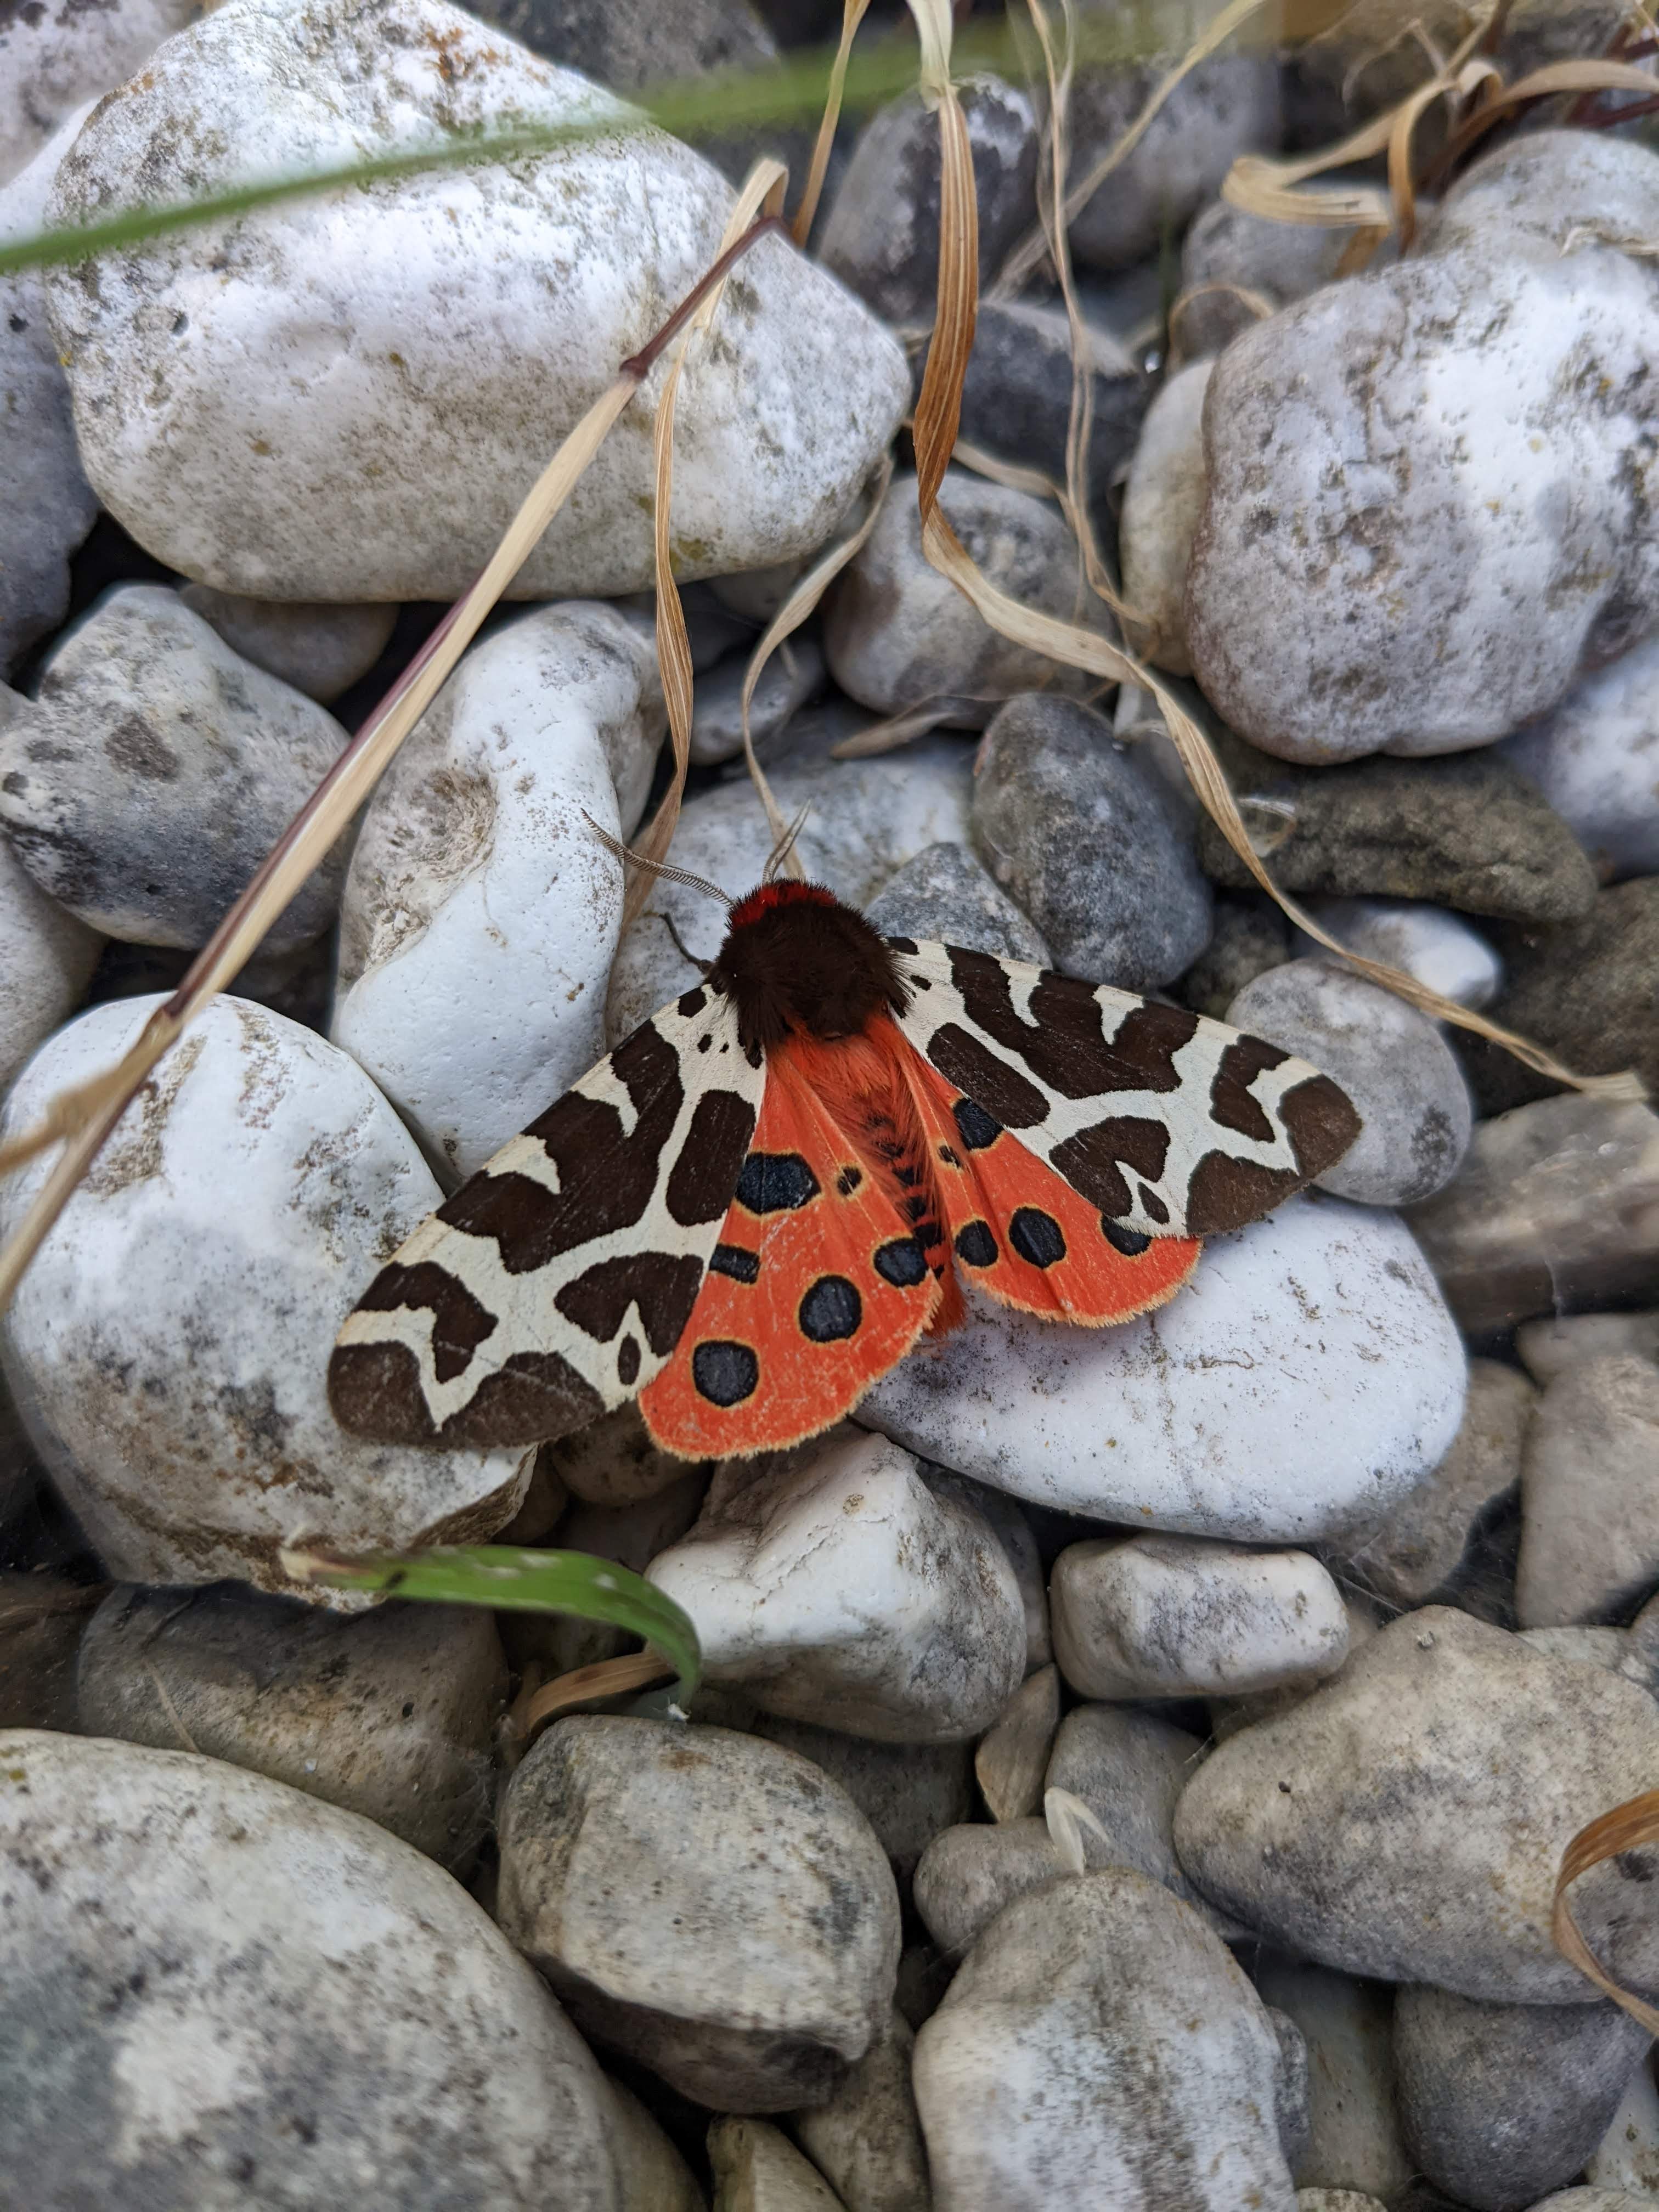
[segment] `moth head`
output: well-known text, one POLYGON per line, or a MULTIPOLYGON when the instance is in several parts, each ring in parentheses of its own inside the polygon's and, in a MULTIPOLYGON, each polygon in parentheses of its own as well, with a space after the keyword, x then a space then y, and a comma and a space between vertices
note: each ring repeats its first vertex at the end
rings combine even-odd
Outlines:
POLYGON ((708 979, 737 1005, 740 1033, 744 1045, 775 1046, 793 1031, 829 1042, 858 1034, 879 1012, 902 1012, 908 999, 889 944, 863 916, 823 885, 783 878, 763 883, 732 906, 730 926, 708 979))

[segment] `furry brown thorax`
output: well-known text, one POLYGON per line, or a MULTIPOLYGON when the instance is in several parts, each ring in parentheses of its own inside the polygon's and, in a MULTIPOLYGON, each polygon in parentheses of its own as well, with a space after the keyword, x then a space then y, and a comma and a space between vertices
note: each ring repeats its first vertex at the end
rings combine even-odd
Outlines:
POLYGON ((744 1046, 773 1047, 795 1030, 829 1042, 856 1035, 878 1012, 902 1012, 908 999, 886 941, 857 911, 843 904, 823 886, 787 880, 764 884, 732 906, 728 930, 708 980, 735 1002, 744 1046))

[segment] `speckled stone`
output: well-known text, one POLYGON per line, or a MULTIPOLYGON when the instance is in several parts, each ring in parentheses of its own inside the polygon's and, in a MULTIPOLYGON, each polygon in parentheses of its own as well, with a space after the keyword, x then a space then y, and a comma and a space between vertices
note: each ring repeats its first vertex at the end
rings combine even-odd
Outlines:
POLYGON ((969 1817, 973 1790, 972 1754, 968 1743, 934 1745, 885 1742, 757 1711, 747 1730, 811 1761, 846 1792, 868 1821, 887 1854, 902 1897, 907 1899, 916 1862, 934 1836, 969 1817))
POLYGON ((1573 1365, 1547 1386, 1527 1434, 1522 1471, 1522 1533, 1516 1585, 1517 1615, 1523 1627, 1623 1621, 1659 1580, 1659 1368, 1649 1359, 1627 1355, 1593 1358, 1573 1365))
MULTIPOLYGON (((1458 1004, 1475 1010, 1489 1006, 1503 988, 1502 959, 1489 941, 1460 916, 1441 908, 1419 901, 1350 898, 1306 901, 1310 912, 1345 948, 1394 966, 1458 1004)), ((1292 937, 1296 957, 1331 957, 1317 939, 1297 927, 1292 937)))
MULTIPOLYGON (((8 841, 0 836, 0 938, 7 953, 0 971, 0 1091, 7 1089, 36 1048, 65 1019, 82 994, 97 963, 102 939, 40 890, 14 854, 8 841)), ((4 715, 4 700, 0 696, 0 717, 4 715)))
POLYGON ((1308 2059, 1308 2137, 1291 2163, 1297 2182, 1345 2186, 1393 2202, 1411 2179, 1414 2166, 1401 2138, 1395 2108, 1395 2079, 1391 2039, 1394 1994, 1389 1988, 1291 1960, 1262 1948, 1244 1956, 1258 1993, 1267 2005, 1290 2018, 1305 2043, 1308 2059))
MULTIPOLYGON (((764 753, 799 708, 822 688, 824 676, 823 657, 814 638, 796 636, 785 640, 769 659, 761 674, 750 703, 750 733, 757 755, 764 753)), ((750 655, 746 648, 720 660, 695 686, 690 757, 695 766, 712 766, 738 757, 743 751, 742 694, 750 655)))
POLYGON ((398 614, 395 605, 334 605, 243 598, 198 584, 187 584, 179 594, 186 606, 208 622, 231 648, 243 659, 322 704, 341 695, 372 669, 390 641, 398 614))
POLYGON ((357 1815, 213 1759, 73 1736, 15 1730, 0 1738, 0 1966, 9 1997, 0 2030, 9 2094, 0 2106, 0 2145, 9 2190, 30 2205, 107 2204, 276 2208, 343 2203, 368 2192, 411 2212, 616 2212, 611 2109, 599 2068, 546 1990, 459 1885, 420 1853, 357 1815))
POLYGON ((1555 1316, 1523 1323, 1516 1333, 1516 1351, 1529 1375, 1540 1385, 1548 1384, 1569 1367, 1587 1359, 1628 1354, 1659 1362, 1659 1310, 1555 1316))
POLYGON ((1555 709, 1502 744, 1502 753, 1534 781, 1584 846, 1605 879, 1659 872, 1659 639, 1646 641, 1577 685, 1555 709))
POLYGON ((15 176, 68 118, 137 71, 161 42, 201 15, 200 0, 70 0, 52 9, 18 8, 0 22, 0 183, 15 176))
POLYGON ((1147 413, 1124 486, 1120 528, 1123 596, 1136 616, 1151 626, 1152 636, 1141 641, 1145 658, 1174 674, 1191 674, 1192 664, 1186 638, 1185 594, 1193 538, 1202 513, 1207 483, 1201 431, 1204 399, 1213 363, 1201 359, 1181 368, 1163 385, 1147 413))
MULTIPOLYGON (((1083 1704, 1073 1708, 1061 1722, 1045 1779, 1045 1789, 1066 1790, 1084 1803, 1107 1833, 1110 1863, 1134 1869, 1173 1892, 1226 1936, 1234 1927, 1210 1907, 1188 1881, 1173 1850, 1173 1823, 1176 1802, 1207 1750, 1204 1740, 1152 1711, 1102 1704, 1083 1704)), ((1085 1850, 1099 1839, 1085 1828, 1085 1850)))
MULTIPOLYGON (((1271 313, 1333 281, 1353 233, 1343 228, 1278 222, 1216 199, 1196 217, 1185 234, 1181 254, 1181 292, 1172 311, 1172 335, 1182 357, 1192 361, 1218 352, 1231 338, 1261 318, 1260 301, 1271 313)), ((1311 197, 1340 191, 1343 184, 1314 179, 1302 188, 1311 197)))
MULTIPOLYGON (((164 48, 85 129, 58 174, 53 219, 76 222, 125 198, 137 174, 155 201, 528 122, 593 121, 599 131, 522 162, 452 167, 300 200, 167 238, 138 257, 49 276, 53 328, 70 365, 83 464, 103 502, 158 556, 193 579, 251 597, 362 601, 454 598, 483 567, 509 518, 568 432, 716 257, 733 193, 694 151, 654 130, 605 131, 631 112, 585 78, 539 61, 443 0, 228 0, 164 48)), ((822 544, 887 444, 908 399, 902 352, 852 295, 775 236, 746 256, 678 398, 672 550, 678 574, 703 577, 795 557, 822 544)), ((631 591, 652 581, 652 412, 667 365, 661 362, 508 588, 526 599, 631 591)))
POLYGON ((988 730, 976 759, 972 823, 974 847, 994 877, 1041 929, 1061 972, 1124 988, 1145 990, 1170 983, 1193 963, 1209 939, 1212 907, 1209 888, 1197 866, 1186 823, 1163 782, 1132 749, 1118 746, 1103 716, 1075 702, 1030 692, 1008 703, 988 730))
POLYGON ((926 2149, 911 2082, 914 2032, 896 2010, 884 2032, 854 2065, 824 2106, 802 2112, 788 2123, 801 2147, 835 2187, 848 2212, 933 2212, 926 2149))
POLYGON ((1246 986, 1267 970, 1282 965, 1291 956, 1291 928, 1282 913, 1264 896, 1250 903, 1218 895, 1213 906, 1213 927, 1210 942, 1180 982, 1180 994, 1192 1010, 1213 1019, 1224 1020, 1229 1006, 1246 986))
POLYGON ((923 849, 896 872, 864 910, 872 925, 886 935, 939 941, 1042 966, 1052 964, 1050 949, 1039 930, 1006 894, 969 848, 954 842, 941 842, 923 849))
MULTIPOLYGON (((1074 372, 1071 325, 1064 308, 1029 301, 981 301, 962 392, 961 438, 1011 463, 1037 470, 1056 485, 1065 487, 1074 372)), ((1079 350, 1086 369, 1092 417, 1085 465, 1085 494, 1096 503, 1105 500, 1120 466, 1136 447, 1152 387, 1137 363, 1109 331, 1085 319, 1079 350)), ((918 396, 924 357, 913 362, 918 396)))
POLYGON ((516 1769, 501 1811, 499 1919, 591 2036, 648 2065, 683 2094, 718 2111, 777 2112, 822 2102, 887 2026, 899 1950, 899 1908, 891 1874, 875 1835, 847 1795, 809 1762, 763 1741, 718 1729, 580 1716, 556 1722, 516 1769))

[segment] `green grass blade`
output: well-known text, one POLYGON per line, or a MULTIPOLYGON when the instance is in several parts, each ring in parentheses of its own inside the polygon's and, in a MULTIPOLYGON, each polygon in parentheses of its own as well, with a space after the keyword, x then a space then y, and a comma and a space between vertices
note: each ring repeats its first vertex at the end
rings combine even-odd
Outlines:
POLYGON ((690 1619, 675 1601, 618 1563, 579 1553, 479 1546, 438 1547, 402 1553, 341 1554, 301 1547, 282 1552, 281 1565, 294 1580, 332 1588, 456 1604, 559 1613, 606 1624, 641 1638, 678 1670, 680 1695, 689 1697, 701 1676, 702 1661, 696 1632, 690 1619))

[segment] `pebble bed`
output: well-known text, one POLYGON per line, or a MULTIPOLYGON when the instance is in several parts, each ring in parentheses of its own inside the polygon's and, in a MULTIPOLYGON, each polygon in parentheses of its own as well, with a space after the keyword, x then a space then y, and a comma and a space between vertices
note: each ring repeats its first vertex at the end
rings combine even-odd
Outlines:
MULTIPOLYGON (((717 909, 671 882, 624 930, 619 871, 583 817, 625 839, 659 787, 665 719, 651 622, 653 376, 343 842, 144 1090, 28 1272, 4 1322, 0 1504, 0 2198, 38 2211, 373 2204, 411 2212, 1630 2212, 1659 2203, 1659 2103, 1649 2037, 1556 1949, 1550 1908, 1562 1850, 1595 1815, 1659 1784, 1659 1115, 1559 1087, 1345 969, 1267 901, 1192 797, 1146 693, 1101 690, 994 633, 923 558, 906 417, 938 273, 937 123, 914 95, 842 127, 810 252, 758 244, 679 393, 672 527, 696 672, 692 781, 672 859, 738 892, 757 878, 771 839, 742 764, 738 696, 754 640, 891 450, 898 465, 869 538, 756 693, 756 742, 810 872, 891 933, 941 939, 1170 999, 1304 1054, 1357 1102, 1364 1135, 1315 1188, 1206 1249, 1191 1288, 1152 1316, 1092 1334, 980 1305, 810 1445, 710 1469, 656 1452, 631 1409, 532 1454, 370 1445, 333 1424, 324 1373, 341 1319, 421 1217, 714 953, 717 909), (295 1592, 277 1555, 297 1527, 346 1552, 491 1537, 585 1551, 643 1572, 692 1615, 708 1670, 687 1723, 660 1695, 561 1718, 514 1764, 501 1723, 516 1688, 635 1648, 590 1623, 295 1592), (921 729, 902 750, 843 763, 830 748, 894 714, 921 729)), ((1237 156, 1329 143, 1410 88, 1411 40, 1377 54, 1338 26, 1295 57, 1226 51, 1194 69, 1072 228, 1094 415, 1085 488, 1164 675, 1208 730, 1279 882, 1342 939, 1595 1073, 1659 1070, 1659 142, 1547 103, 1488 139, 1399 252, 1340 277, 1344 232, 1272 223, 1218 197, 1237 156)), ((7 1135, 125 1049, 354 728, 481 563, 562 435, 714 258, 738 179, 763 143, 805 172, 805 127, 766 137, 599 133, 532 160, 404 177, 0 285, 0 1074, 7 1135)), ((606 118, 647 82, 770 68, 840 18, 806 0, 76 0, 0 21, 0 239, 264 176, 514 124, 606 118)), ((981 307, 962 437, 1016 470, 1063 475, 1073 365, 1066 314, 1042 283, 981 307)), ((1054 503, 956 466, 942 506, 984 573, 1025 605, 1080 620, 1077 549, 1054 503)), ((987 280, 1035 221, 1042 112, 1024 86, 982 75, 965 87, 987 280)), ((1659 2002, 1659 1849, 1636 1849, 1577 1883, 1575 1917, 1609 1974, 1659 2002)), ((1116 141, 1202 19, 1156 55, 1082 76, 1070 115, 1074 173, 1116 141)), ((1496 49, 1505 74, 1607 49, 1617 8, 1515 8, 1496 49)), ((41 1188, 44 1160, 0 1188, 0 1233, 41 1188)))

